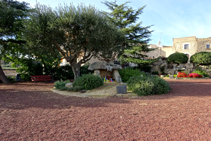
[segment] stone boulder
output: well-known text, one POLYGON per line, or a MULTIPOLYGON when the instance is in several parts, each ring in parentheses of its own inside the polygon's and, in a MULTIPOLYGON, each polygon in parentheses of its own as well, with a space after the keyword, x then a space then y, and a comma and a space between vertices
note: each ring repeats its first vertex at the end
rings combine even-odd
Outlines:
POLYGON ((73 83, 69 82, 71 83, 68 83, 64 86, 69 88, 73 87, 73 83))
POLYGON ((103 69, 107 70, 109 66, 112 70, 113 69, 115 70, 122 69, 122 67, 120 65, 111 63, 101 62, 95 62, 91 64, 88 68, 88 70, 96 70, 103 69))

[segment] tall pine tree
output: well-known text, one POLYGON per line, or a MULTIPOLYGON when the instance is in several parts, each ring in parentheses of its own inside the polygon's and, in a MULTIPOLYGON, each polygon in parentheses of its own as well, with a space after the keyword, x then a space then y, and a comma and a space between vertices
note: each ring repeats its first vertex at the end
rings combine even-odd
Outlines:
POLYGON ((149 38, 152 31, 148 29, 152 26, 147 26, 145 27, 141 26, 142 22, 138 22, 137 20, 139 19, 139 15, 143 13, 143 8, 144 10, 145 6, 142 7, 137 10, 135 10, 131 7, 126 6, 130 2, 126 2, 120 5, 119 5, 115 2, 117 1, 113 2, 106 1, 102 3, 104 4, 108 7, 111 12, 110 13, 106 12, 106 14, 110 20, 111 22, 115 23, 117 27, 121 29, 125 35, 127 39, 125 43, 125 47, 123 54, 120 55, 119 58, 123 63, 134 63, 139 65, 143 64, 147 64, 153 62, 150 60, 146 60, 142 59, 147 56, 143 54, 145 53, 143 52, 148 52, 152 50, 153 49, 149 49, 147 43, 148 43, 150 39, 149 38))

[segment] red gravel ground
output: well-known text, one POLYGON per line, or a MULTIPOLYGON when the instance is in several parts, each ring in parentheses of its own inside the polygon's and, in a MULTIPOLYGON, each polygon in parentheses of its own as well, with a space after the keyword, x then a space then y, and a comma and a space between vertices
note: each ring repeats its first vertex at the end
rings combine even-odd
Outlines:
POLYGON ((106 98, 102 99, 69 97, 56 94, 50 91, 53 85, 52 83, 17 83, 9 85, 4 85, 0 84, 0 141, 6 141, 8 140, 13 141, 68 141, 76 141, 80 140, 87 141, 111 141, 120 141, 124 140, 131 141, 159 140, 157 141, 172 140, 177 140, 181 141, 192 140, 211 140, 211 80, 167 80, 173 89, 166 95, 146 96, 134 99, 115 97, 106 98))

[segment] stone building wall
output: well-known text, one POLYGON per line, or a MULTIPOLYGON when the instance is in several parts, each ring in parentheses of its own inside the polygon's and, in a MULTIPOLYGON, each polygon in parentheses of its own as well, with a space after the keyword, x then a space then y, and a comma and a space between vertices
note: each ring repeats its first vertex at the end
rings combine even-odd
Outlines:
POLYGON ((173 38, 173 52, 179 52, 183 53, 188 54, 191 56, 197 52, 198 45, 196 36, 193 36, 191 37, 175 38, 173 38), (184 44, 189 44, 189 49, 184 49, 184 44))
POLYGON ((207 52, 211 52, 211 37, 207 38, 198 38, 197 40, 198 48, 197 52, 201 52, 206 51, 207 52), (210 48, 207 49, 206 46, 207 44, 210 45, 210 48))

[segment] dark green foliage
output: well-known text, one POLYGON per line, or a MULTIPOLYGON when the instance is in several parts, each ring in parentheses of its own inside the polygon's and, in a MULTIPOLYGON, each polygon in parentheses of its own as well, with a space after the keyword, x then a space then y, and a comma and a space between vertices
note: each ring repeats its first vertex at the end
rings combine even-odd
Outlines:
POLYGON ((164 75, 165 73, 165 65, 160 67, 159 68, 161 72, 161 75, 164 75))
POLYGON ((93 73, 95 71, 88 70, 89 64, 85 64, 87 65, 83 65, 80 70, 81 74, 81 77, 84 73, 85 74, 93 73))
POLYGON ((152 67, 150 65, 146 64, 142 64, 141 67, 141 71, 147 72, 151 72, 152 67))
POLYGON ((200 52, 198 53, 197 53, 191 56, 190 61, 191 62, 197 65, 210 65, 211 63, 211 52, 200 52))
POLYGON ((203 69, 199 67, 195 69, 192 73, 196 73, 201 75, 205 77, 209 77, 208 73, 206 71, 202 70, 203 69))
POLYGON ((66 91, 68 88, 64 86, 63 87, 59 87, 59 90, 64 91, 66 91))
POLYGON ((169 77, 168 73, 166 76, 165 74, 165 77, 169 77))
POLYGON ((107 13, 106 14, 112 23, 114 23, 124 34, 127 40, 126 40, 124 44, 126 48, 124 50, 121 55, 119 59, 124 63, 132 63, 141 64, 145 63, 148 64, 152 61, 148 60, 144 60, 143 58, 147 56, 142 53, 144 52, 148 52, 152 50, 153 49, 149 49, 147 44, 149 40, 150 35, 152 31, 148 29, 152 26, 147 26, 145 27, 141 26, 142 21, 138 21, 139 17, 143 12, 144 6, 136 10, 135 10, 127 5, 130 2, 126 2, 120 5, 115 2, 117 1, 113 2, 105 1, 104 4, 108 7, 111 12, 107 13))
POLYGON ((57 9, 53 9, 44 5, 37 5, 34 11, 30 15, 29 19, 27 19, 25 37, 27 38, 28 44, 31 48, 35 48, 39 50, 50 51, 58 51, 62 56, 65 59, 69 62, 72 68, 74 75, 74 79, 80 76, 80 70, 81 64, 85 63, 90 60, 92 56, 96 56, 104 58, 114 58, 118 52, 120 52, 123 48, 122 44, 125 40, 125 38, 121 31, 113 24, 110 22, 108 20, 102 12, 97 10, 91 6, 87 7, 82 4, 77 6, 77 7, 72 4, 68 5, 64 4, 65 5, 58 5, 57 9), (78 62, 77 58, 81 58, 78 62))
POLYGON ((67 80, 65 81, 61 80, 60 81, 56 81, 54 84, 54 86, 56 89, 60 89, 64 87, 65 87, 65 85, 71 81, 67 80))
MULTIPOLYGON (((24 2, 15 1, 11 0, 0 0, 0 61, 4 56, 9 55, 17 54, 17 50, 20 50, 20 47, 22 50, 22 46, 25 42, 22 38, 22 32, 24 29, 23 22, 24 20, 27 16, 29 9, 28 4, 24 2)), ((4 83, 9 83, 9 82, 2 70, 2 68, 0 65, 0 80, 4 83)))
POLYGON ((185 53, 179 53, 177 52, 172 54, 167 58, 167 62, 170 63, 179 63, 177 64, 183 63, 187 63, 188 59, 187 55, 183 54, 185 53))
POLYGON ((123 82, 127 82, 130 78, 130 77, 137 76, 145 75, 145 73, 140 71, 141 70, 131 68, 128 68, 124 69, 118 70, 120 75, 123 82))
POLYGON ((157 75, 160 73, 158 71, 154 71, 150 74, 157 75))
MULTIPOLYGON (((67 66, 61 66, 54 69, 54 71, 53 76, 55 80, 64 79, 64 80, 67 79, 74 79, 74 75, 72 69, 73 68, 69 65, 65 65, 67 66)), ((81 75, 86 74, 93 73, 93 71, 88 70, 89 65, 85 65, 80 68, 81 75)))
POLYGON ((79 91, 83 90, 83 88, 79 86, 77 86, 73 87, 67 88, 67 91, 75 92, 79 92, 79 91))
POLYGON ((71 91, 75 92, 78 92, 84 89, 80 86, 76 86, 72 88, 74 89, 71 91))
POLYGON ((73 83, 73 87, 77 87, 78 86, 82 88, 83 89, 89 90, 99 87, 103 85, 103 80, 98 76, 90 74, 86 74, 84 75, 83 75, 75 80, 73 83))
POLYGON ((63 79, 64 80, 69 79, 73 79, 74 77, 74 75, 72 69, 70 65, 65 65, 67 66, 62 66, 55 68, 53 74, 53 78, 56 80, 63 79))
POLYGON ((144 95, 161 94, 167 93, 170 89, 169 83, 164 80, 156 76, 142 76, 144 77, 138 76, 133 76, 135 77, 131 77, 128 81, 128 90, 130 90, 135 93, 139 95, 140 96, 144 95))
POLYGON ((35 61, 32 59, 21 59, 23 60, 19 61, 19 64, 23 67, 19 67, 19 68, 15 70, 21 75, 21 79, 23 80, 27 80, 26 81, 30 80, 31 75, 42 75, 43 73, 42 74, 43 68, 41 62, 35 61))

